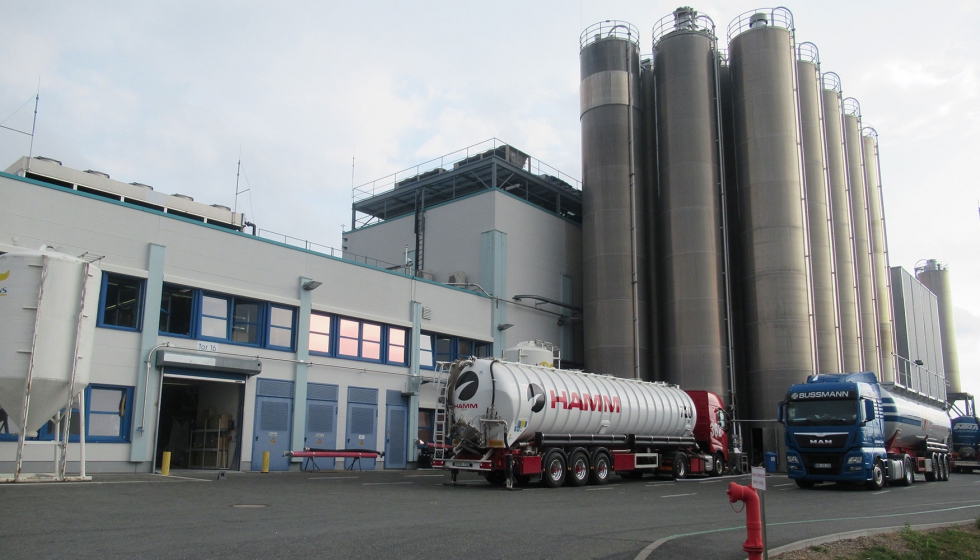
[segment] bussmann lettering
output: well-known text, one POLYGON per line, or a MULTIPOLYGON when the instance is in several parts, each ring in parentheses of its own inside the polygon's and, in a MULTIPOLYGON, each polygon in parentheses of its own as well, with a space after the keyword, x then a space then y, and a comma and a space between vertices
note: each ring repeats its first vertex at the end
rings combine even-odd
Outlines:
POLYGON ((559 403, 567 410, 595 411, 617 413, 621 413, 621 402, 619 398, 602 395, 592 395, 586 394, 580 395, 574 392, 568 395, 563 390, 559 396, 552 390, 550 393, 550 404, 551 408, 556 408, 559 403))
POLYGON ((795 400, 800 399, 815 399, 838 398, 850 398, 850 392, 845 390, 842 391, 815 391, 795 393, 791 393, 791 399, 795 400))

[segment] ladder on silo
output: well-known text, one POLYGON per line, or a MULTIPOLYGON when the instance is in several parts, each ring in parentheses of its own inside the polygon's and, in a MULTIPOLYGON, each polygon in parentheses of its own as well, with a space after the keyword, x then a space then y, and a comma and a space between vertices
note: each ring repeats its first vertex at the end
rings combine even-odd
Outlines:
POLYGON ((447 390, 450 372, 450 362, 437 362, 436 368, 435 385, 437 396, 433 429, 433 442, 434 446, 433 455, 433 460, 444 460, 446 457, 446 443, 447 439, 446 435, 447 421, 447 390))

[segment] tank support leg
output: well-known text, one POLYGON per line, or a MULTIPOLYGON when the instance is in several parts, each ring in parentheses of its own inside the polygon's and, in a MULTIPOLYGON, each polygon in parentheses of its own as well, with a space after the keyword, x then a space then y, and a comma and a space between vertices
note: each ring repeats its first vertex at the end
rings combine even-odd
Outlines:
POLYGON ((455 486, 457 482, 457 478, 459 473, 459 469, 452 469, 450 470, 451 478, 451 484, 455 486))
POLYGON ((513 468, 514 464, 514 460, 512 455, 506 455, 506 487, 509 491, 513 489, 514 475, 513 468))

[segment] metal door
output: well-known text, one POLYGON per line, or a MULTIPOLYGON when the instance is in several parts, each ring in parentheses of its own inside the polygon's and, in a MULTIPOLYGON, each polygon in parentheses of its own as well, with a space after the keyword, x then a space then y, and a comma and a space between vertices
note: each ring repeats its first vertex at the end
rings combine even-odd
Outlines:
POLYGON ((388 405, 386 411, 386 425, 385 468, 402 469, 407 468, 408 412, 407 407, 400 405, 388 405))
POLYGON ((252 470, 261 470, 263 453, 267 450, 270 454, 269 471, 285 471, 289 469, 289 458, 282 456, 290 448, 290 436, 292 399, 278 397, 258 396, 256 400, 256 405, 253 449, 252 454, 252 470))
MULTIPOLYGON (((347 415, 346 449, 353 450, 377 450, 377 405, 362 404, 348 402, 347 415)), ((360 459, 360 468, 364 470, 371 470, 375 468, 376 461, 372 459, 360 459)), ((353 459, 345 459, 345 467, 350 469, 353 459)))
MULTIPOLYGON (((307 402, 307 416, 305 440, 305 446, 310 448, 335 450, 337 438, 336 428, 337 402, 319 401, 312 400, 307 402)), ((330 470, 335 468, 335 458, 318 458, 315 460, 317 468, 330 470)))

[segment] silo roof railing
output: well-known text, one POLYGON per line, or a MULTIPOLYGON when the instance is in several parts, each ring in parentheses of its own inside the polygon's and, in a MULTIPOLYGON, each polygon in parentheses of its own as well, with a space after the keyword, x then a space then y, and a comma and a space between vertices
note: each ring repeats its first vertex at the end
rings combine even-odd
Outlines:
POLYGON ((748 11, 738 16, 729 24, 727 36, 729 42, 738 35, 753 28, 766 27, 774 27, 787 29, 793 34, 795 31, 793 16, 790 10, 784 7, 776 7, 774 8, 761 8, 748 11))
POLYGON ((580 35, 580 51, 597 41, 612 38, 629 41, 639 46, 640 35, 636 27, 627 22, 616 20, 606 20, 591 25, 580 35))
POLYGON ((693 10, 685 11, 679 9, 662 18, 653 26, 652 33, 653 36, 652 43, 655 47, 663 37, 669 34, 677 32, 700 33, 715 39, 715 25, 712 19, 705 14, 700 14, 693 10))
POLYGON ((842 108, 845 115, 861 118, 861 111, 860 104, 856 98, 850 97, 843 100, 842 108))
POLYGON ((803 42, 798 44, 797 49, 797 60, 811 63, 819 67, 820 63, 819 51, 817 46, 811 42, 803 42))
POLYGON ((842 92, 842 86, 840 76, 833 72, 821 73, 821 78, 823 89, 835 91, 839 96, 842 92))
POLYGON ((862 129, 862 135, 868 137, 873 138, 877 143, 878 139, 878 134, 875 128, 870 126, 866 125, 862 129))

